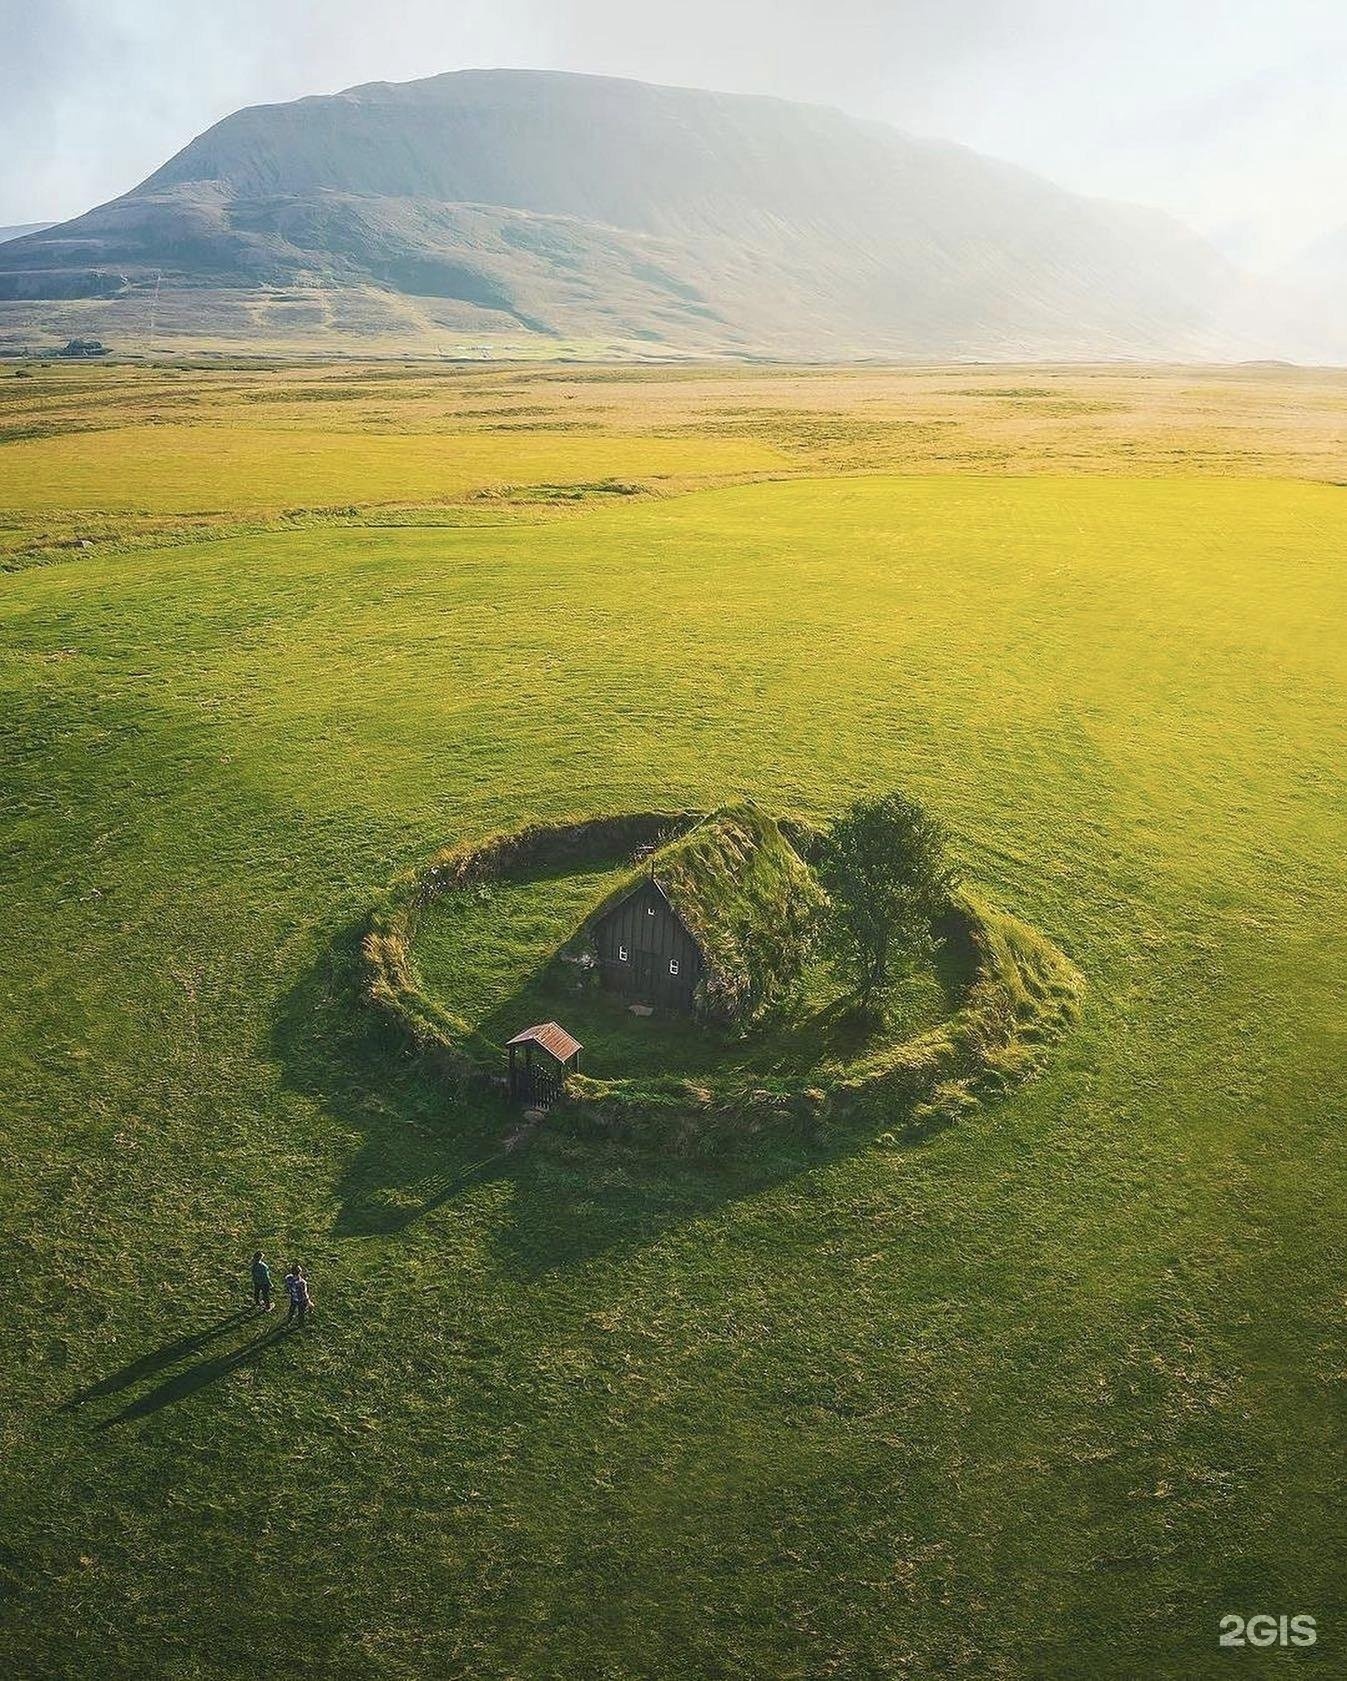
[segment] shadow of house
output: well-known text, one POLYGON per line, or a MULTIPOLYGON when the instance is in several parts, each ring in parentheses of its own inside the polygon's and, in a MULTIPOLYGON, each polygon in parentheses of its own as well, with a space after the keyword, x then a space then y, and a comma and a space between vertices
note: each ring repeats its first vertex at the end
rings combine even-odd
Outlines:
MULTIPOLYGON (((339 1182, 336 1237, 394 1236, 486 1184, 505 1182, 510 1188, 509 1208, 493 1240, 500 1265, 516 1276, 532 1277, 645 1248, 669 1231, 867 1146, 876 1128, 862 1121, 836 1126, 814 1144, 762 1145, 744 1156, 689 1159, 639 1147, 553 1131, 548 1121, 518 1149, 505 1143, 518 1115, 503 1098, 475 1087, 457 1088, 364 1005, 359 988, 362 922, 345 925, 280 1002, 271 1043, 287 1084, 314 1100, 362 1139, 339 1182)), ((502 1022, 519 1020, 522 1003, 554 961, 550 953, 511 1001, 492 1014, 502 1022)), ((887 1125, 900 1133, 905 1117, 894 1113, 887 1125)))
POLYGON ((458 1090, 365 1006, 358 987, 362 922, 353 922, 339 929, 331 943, 282 998, 270 1040, 286 1084, 318 1102, 344 1126, 364 1137, 341 1182, 334 1235, 340 1237, 393 1233, 450 1199, 461 1186, 480 1181, 484 1158, 504 1158, 502 1136, 508 1112, 504 1104, 477 1090, 458 1090))

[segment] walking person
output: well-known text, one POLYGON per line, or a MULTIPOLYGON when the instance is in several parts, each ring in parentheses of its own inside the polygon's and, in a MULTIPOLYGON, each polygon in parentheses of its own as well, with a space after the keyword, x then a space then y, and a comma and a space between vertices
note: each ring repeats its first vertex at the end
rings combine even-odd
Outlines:
POLYGON ((271 1271, 261 1250, 256 1250, 253 1256, 251 1267, 254 1306, 269 1314, 273 1309, 271 1271))
POLYGON ((312 1307, 313 1301, 303 1267, 297 1263, 292 1263, 291 1270, 287 1273, 285 1281, 289 1302, 286 1324, 296 1319, 301 1328, 305 1325, 308 1310, 312 1307))

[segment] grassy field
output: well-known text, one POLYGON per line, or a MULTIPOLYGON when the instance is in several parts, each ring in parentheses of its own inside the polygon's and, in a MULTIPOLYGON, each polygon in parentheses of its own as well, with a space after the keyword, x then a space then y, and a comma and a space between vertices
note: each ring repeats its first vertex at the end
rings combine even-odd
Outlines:
POLYGON ((104 369, 1 375, 0 497, 12 570, 0 577, 0 951, 0 1183, 10 1286, 0 1304, 0 1672, 31 1681, 437 1678, 1163 1678, 1347 1665, 1344 1313, 1347 663, 1341 375, 1124 371, 360 372, 368 392, 299 421, 249 394, 357 378, 353 370, 104 369), (918 1145, 874 1134, 814 1152, 765 1151, 710 1166, 546 1136, 505 1155, 501 1110, 458 1102, 370 1024, 351 987, 360 921, 387 879, 445 843, 568 813, 709 806, 745 794, 813 818, 897 784, 945 818, 971 876, 1064 948, 1088 978, 1085 1017, 1035 1085, 918 1145), (248 1254, 309 1262, 319 1313, 304 1335, 272 1336, 240 1310, 248 1254), (1314 1614, 1320 1643, 1306 1651, 1222 1653, 1217 1620, 1228 1611, 1314 1614), (196 437, 197 483, 152 500, 153 440, 170 427, 232 433, 219 459, 196 437), (490 417, 537 392, 591 411, 596 434, 557 437, 543 416, 490 417), (641 494, 550 499, 566 477, 638 481, 641 494), (238 460, 263 463, 266 495, 239 483, 238 460), (307 477, 312 436, 324 433, 321 491, 307 477))
POLYGON ((454 498, 478 489, 542 486, 564 487, 643 477, 658 484, 676 475, 700 474, 711 478, 769 470, 782 462, 777 453, 747 440, 521 433, 398 434, 286 427, 279 438, 265 427, 247 430, 227 422, 222 425, 122 427, 96 433, 20 441, 12 445, 13 474, 0 494, 0 516, 29 515, 61 504, 102 514, 220 514, 299 505, 300 509, 349 506, 353 485, 363 507, 454 498))

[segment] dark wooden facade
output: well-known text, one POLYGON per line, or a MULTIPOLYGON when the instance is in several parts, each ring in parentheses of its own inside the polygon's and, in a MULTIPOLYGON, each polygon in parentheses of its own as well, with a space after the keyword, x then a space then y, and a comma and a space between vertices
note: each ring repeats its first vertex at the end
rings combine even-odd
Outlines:
POLYGON ((592 931, 604 986, 633 1001, 690 1012, 693 1008, 694 990, 706 970, 701 950, 655 881, 649 877, 598 919, 592 931))

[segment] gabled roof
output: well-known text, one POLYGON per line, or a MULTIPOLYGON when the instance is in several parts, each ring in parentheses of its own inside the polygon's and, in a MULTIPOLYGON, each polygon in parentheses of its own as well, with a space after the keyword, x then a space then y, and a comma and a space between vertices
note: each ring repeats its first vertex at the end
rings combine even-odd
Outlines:
POLYGON ((563 1064, 583 1048, 580 1042, 554 1021, 525 1028, 506 1043, 511 1047, 536 1043, 563 1064))
POLYGON ((603 908, 603 914, 615 909, 644 890, 652 890, 662 901, 674 919, 691 937, 695 938, 685 924, 677 906, 655 872, 655 864, 653 860, 646 864, 642 877, 621 890, 617 896, 608 900, 603 908))
POLYGON ((708 1013, 735 1020, 749 1017, 782 992, 798 972, 824 897, 808 866, 790 843, 777 820, 749 801, 720 809, 651 856, 640 878, 629 882, 597 910, 590 926, 652 881, 701 952, 706 968, 703 1003, 708 1013))

